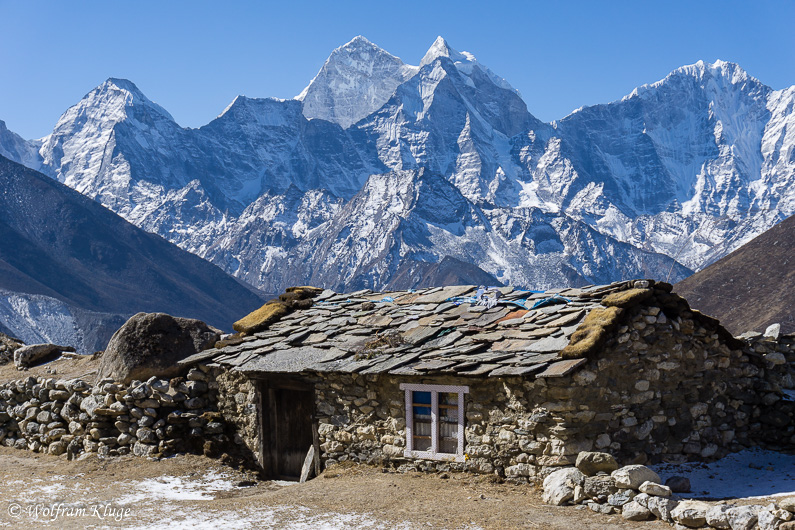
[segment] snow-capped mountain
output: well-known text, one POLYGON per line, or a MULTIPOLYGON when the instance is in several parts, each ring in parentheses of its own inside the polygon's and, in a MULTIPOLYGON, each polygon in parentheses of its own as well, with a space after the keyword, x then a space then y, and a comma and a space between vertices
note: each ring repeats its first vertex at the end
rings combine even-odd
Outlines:
POLYGON ((646 275, 676 281, 701 268, 795 212, 795 87, 775 92, 730 62, 700 63, 678 69, 661 81, 640 87, 618 102, 583 108, 550 125, 533 118, 517 90, 466 52, 458 52, 440 37, 415 67, 359 37, 335 50, 305 90, 293 100, 236 98, 219 117, 200 129, 184 129, 129 81, 110 79, 67 111, 44 142, 22 144, 0 128, 0 148, 21 153, 39 150, 40 156, 25 161, 107 206, 135 224, 217 264, 230 273, 272 293, 290 284, 310 282, 339 289, 396 285, 406 288, 434 263, 471 263, 475 274, 530 288, 604 282, 646 275))

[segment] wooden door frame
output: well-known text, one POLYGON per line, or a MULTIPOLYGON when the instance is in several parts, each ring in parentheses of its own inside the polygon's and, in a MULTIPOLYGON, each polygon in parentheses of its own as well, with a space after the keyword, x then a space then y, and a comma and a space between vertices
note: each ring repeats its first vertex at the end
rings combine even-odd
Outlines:
POLYGON ((275 477, 274 453, 273 442, 271 438, 272 426, 275 420, 275 409, 272 405, 275 400, 275 390, 292 390, 310 392, 312 397, 311 417, 312 441, 314 449, 314 457, 313 461, 315 476, 319 475, 321 471, 319 435, 316 407, 316 394, 314 385, 300 377, 281 375, 265 375, 254 378, 255 385, 258 425, 259 447, 258 459, 264 475, 268 477, 275 477))

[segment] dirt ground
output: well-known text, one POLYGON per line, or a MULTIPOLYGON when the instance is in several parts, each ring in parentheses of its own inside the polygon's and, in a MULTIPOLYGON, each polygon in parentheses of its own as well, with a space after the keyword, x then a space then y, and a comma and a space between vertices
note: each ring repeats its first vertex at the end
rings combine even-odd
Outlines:
POLYGON ((30 376, 58 379, 82 379, 92 383, 96 377, 96 372, 100 363, 100 358, 92 355, 81 355, 66 353, 55 360, 34 366, 26 370, 17 370, 13 362, 8 363, 0 366, 0 382, 12 381, 26 378, 30 376))
POLYGON ((669 527, 661 522, 630 523, 617 516, 605 516, 572 507, 544 506, 539 493, 531 487, 496 483, 488 477, 452 473, 448 475, 398 474, 367 466, 334 467, 305 484, 258 480, 251 472, 230 468, 217 461, 194 455, 182 455, 167 459, 152 460, 129 456, 103 459, 93 454, 76 461, 0 447, 0 527, 15 528, 228 528, 356 529, 472 528, 495 529, 528 528, 561 528, 593 530, 607 528, 642 528, 650 530, 669 527))

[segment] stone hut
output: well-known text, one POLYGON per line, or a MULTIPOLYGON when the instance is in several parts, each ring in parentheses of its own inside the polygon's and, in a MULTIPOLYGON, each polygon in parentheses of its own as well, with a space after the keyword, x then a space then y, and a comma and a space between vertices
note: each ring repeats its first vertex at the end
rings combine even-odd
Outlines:
POLYGON ((713 459, 758 443, 778 447, 795 446, 794 404, 782 390, 782 384, 792 386, 792 337, 780 339, 773 348, 754 348, 730 335, 716 320, 694 310, 665 283, 639 280, 542 292, 457 286, 410 291, 377 293, 367 290, 346 294, 296 287, 235 325, 241 334, 181 362, 209 373, 218 384, 217 411, 233 429, 236 446, 254 460, 267 477, 295 477, 312 466, 316 472, 333 463, 348 460, 381 464, 404 470, 466 470, 479 473, 495 473, 517 482, 534 482, 557 466, 573 464, 579 451, 601 450, 613 454, 621 464, 713 459))

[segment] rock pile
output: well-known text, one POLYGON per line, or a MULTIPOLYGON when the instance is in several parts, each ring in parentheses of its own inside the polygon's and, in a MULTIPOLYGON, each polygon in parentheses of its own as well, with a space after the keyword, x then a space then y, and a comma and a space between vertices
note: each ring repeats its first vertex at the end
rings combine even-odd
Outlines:
POLYGON ((762 530, 795 530, 795 497, 764 505, 737 505, 689 500, 684 500, 675 495, 686 481, 684 477, 673 477, 663 484, 659 476, 651 469, 642 465, 630 465, 619 468, 611 455, 597 452, 583 452, 578 455, 576 466, 559 469, 549 474, 543 481, 543 499, 546 503, 555 505, 576 504, 602 514, 620 514, 625 520, 638 521, 660 519, 681 528, 698 528, 707 527, 736 530, 751 530, 755 528, 762 530))
POLYGON ((6 446, 58 455, 66 453, 71 457, 82 452, 94 452, 106 456, 133 454, 140 456, 157 456, 189 451, 203 451, 212 454, 229 441, 226 425, 217 411, 216 383, 201 369, 191 369, 185 378, 166 380, 153 377, 144 382, 132 381, 128 386, 106 378, 93 385, 81 380, 60 380, 30 377, 0 385, 0 443, 6 446))

